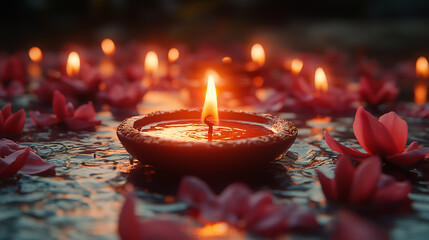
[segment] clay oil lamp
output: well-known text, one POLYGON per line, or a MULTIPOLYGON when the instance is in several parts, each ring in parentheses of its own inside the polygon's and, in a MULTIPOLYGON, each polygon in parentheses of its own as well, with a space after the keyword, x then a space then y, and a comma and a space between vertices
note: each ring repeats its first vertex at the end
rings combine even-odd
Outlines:
POLYGON ((240 111, 222 110, 218 112, 214 76, 209 75, 206 96, 203 109, 191 109, 163 112, 156 112, 141 116, 137 116, 126 119, 119 126, 117 130, 118 138, 129 153, 135 158, 146 164, 151 165, 159 170, 175 174, 192 174, 208 176, 230 173, 242 173, 261 168, 277 158, 291 146, 297 135, 297 129, 292 122, 267 114, 244 112, 240 111))

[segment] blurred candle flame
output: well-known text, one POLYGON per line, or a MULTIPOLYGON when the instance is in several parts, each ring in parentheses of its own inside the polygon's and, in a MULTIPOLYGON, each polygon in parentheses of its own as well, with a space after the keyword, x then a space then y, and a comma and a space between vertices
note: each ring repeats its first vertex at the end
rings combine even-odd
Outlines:
POLYGON ((417 105, 423 105, 426 103, 427 97, 427 88, 425 84, 423 83, 417 83, 414 90, 414 100, 417 105))
POLYGON ((37 47, 31 47, 29 51, 29 55, 30 59, 34 62, 40 62, 42 59, 42 55, 43 57, 41 49, 37 47))
POLYGON ((265 62, 265 52, 261 44, 257 43, 253 45, 251 49, 251 57, 252 61, 257 63, 259 66, 263 66, 265 62))
POLYGON ((253 84, 255 87, 259 87, 258 88, 263 86, 264 80, 261 76, 257 76, 253 78, 253 84))
POLYGON ((219 223, 209 224, 208 224, 201 228, 197 229, 196 234, 197 236, 201 238, 208 237, 220 237, 225 236, 228 231, 228 229, 229 227, 227 223, 223 222, 217 222, 219 223))
POLYGON ((78 53, 74 51, 72 51, 69 55, 67 60, 66 71, 66 72, 69 77, 78 77, 80 68, 80 59, 78 53))
POLYGON ((419 57, 416 62, 416 73, 417 77, 426 78, 428 78, 429 74, 429 70, 428 63, 427 59, 424 57, 419 57))
POLYGON ((222 63, 228 64, 232 62, 232 61, 231 57, 226 56, 222 58, 222 63))
POLYGON ((177 60, 179 57, 179 50, 176 48, 171 48, 168 52, 168 59, 170 63, 174 63, 173 62, 177 61, 177 60))
POLYGON ((146 55, 145 59, 144 68, 146 73, 150 73, 152 74, 156 72, 157 72, 158 68, 158 58, 157 54, 153 51, 149 51, 146 55))
POLYGON ((218 112, 217 101, 217 97, 215 84, 214 75, 213 73, 209 73, 208 76, 208 80, 206 94, 203 109, 201 119, 203 124, 206 118, 211 115, 212 116, 207 119, 208 121, 212 121, 214 120, 213 124, 218 126, 219 122, 218 112))
POLYGON ((291 63, 291 70, 294 75, 299 75, 303 67, 303 62, 299 59, 293 59, 291 63))
POLYGON ((114 54, 116 49, 115 50, 115 45, 113 41, 111 39, 105 38, 101 43, 101 47, 103 52, 106 56, 110 56, 114 54))
POLYGON ((328 89, 328 84, 326 75, 323 69, 323 68, 320 67, 316 69, 315 74, 314 80, 315 82, 315 87, 317 92, 326 92, 328 89))

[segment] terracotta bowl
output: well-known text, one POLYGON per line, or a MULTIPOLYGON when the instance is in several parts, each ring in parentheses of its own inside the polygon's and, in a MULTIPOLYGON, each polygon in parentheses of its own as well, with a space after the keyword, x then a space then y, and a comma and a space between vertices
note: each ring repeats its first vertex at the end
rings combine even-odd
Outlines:
POLYGON ((189 109, 166 112, 156 112, 145 115, 132 117, 124 120, 117 129, 117 135, 122 144, 133 157, 145 164, 151 165, 158 170, 166 171, 179 174, 215 174, 254 170, 264 166, 278 157, 287 150, 295 141, 298 130, 292 122, 267 114, 243 112, 239 111, 219 111, 219 115, 222 119, 233 120, 237 120, 260 123, 271 125, 278 132, 269 135, 258 137, 244 139, 213 142, 185 142, 174 140, 169 140, 147 135, 140 131, 141 127, 145 125, 163 121, 187 119, 200 119, 201 113, 201 109, 189 109))

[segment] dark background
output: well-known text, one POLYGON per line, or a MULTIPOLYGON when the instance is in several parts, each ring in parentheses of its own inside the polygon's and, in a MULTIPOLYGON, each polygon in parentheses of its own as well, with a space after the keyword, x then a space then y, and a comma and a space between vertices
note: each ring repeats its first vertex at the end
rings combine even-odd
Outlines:
POLYGON ((183 42, 194 45, 204 42, 221 44, 235 42, 248 42, 255 39, 267 39, 296 50, 311 50, 329 47, 346 50, 354 50, 365 46, 377 54, 408 55, 425 54, 429 53, 429 1, 423 0, 317 0, 272 1, 244 0, 190 0, 186 1, 172 0, 145 1, 123 0, 62 1, 58 0, 16 0, 14 1, 3 1, 0 10, 0 25, 1 29, 0 50, 10 52, 36 45, 46 49, 56 50, 71 42, 86 45, 98 45, 103 38, 108 37, 119 43, 127 43, 133 40, 167 45, 172 43, 183 42))

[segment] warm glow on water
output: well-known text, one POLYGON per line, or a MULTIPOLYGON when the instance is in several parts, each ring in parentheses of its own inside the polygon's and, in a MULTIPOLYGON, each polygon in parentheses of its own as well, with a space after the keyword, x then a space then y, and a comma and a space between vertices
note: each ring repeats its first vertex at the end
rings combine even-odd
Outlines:
MULTIPOLYGON (((148 135, 165 139, 190 142, 199 141, 204 142, 208 141, 208 126, 195 119, 195 120, 190 119, 188 120, 181 120, 160 122, 143 126, 141 131, 148 135)), ((219 126, 214 126, 213 131, 213 141, 237 140, 238 139, 250 138, 262 136, 274 133, 274 129, 267 125, 256 123, 241 121, 226 120, 221 122, 219 126)))

